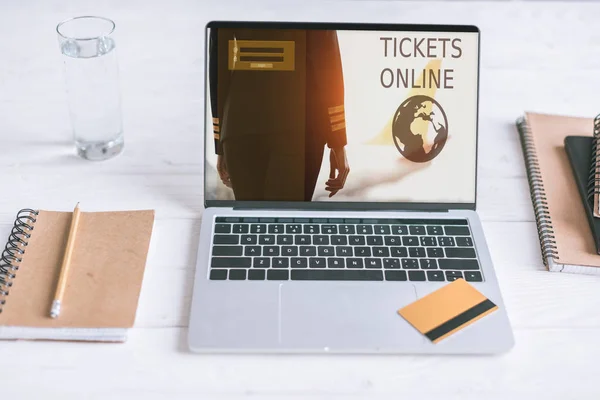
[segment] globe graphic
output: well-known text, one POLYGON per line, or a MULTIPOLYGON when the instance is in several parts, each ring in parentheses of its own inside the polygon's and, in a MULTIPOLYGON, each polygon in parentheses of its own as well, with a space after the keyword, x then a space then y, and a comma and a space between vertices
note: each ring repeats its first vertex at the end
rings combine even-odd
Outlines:
POLYGON ((442 150, 446 142, 448 134, 448 123, 445 112, 439 103, 431 97, 424 95, 415 95, 405 100, 398 108, 393 118, 392 129, 393 140, 399 152, 408 160, 419 163, 428 162, 437 156, 442 150))

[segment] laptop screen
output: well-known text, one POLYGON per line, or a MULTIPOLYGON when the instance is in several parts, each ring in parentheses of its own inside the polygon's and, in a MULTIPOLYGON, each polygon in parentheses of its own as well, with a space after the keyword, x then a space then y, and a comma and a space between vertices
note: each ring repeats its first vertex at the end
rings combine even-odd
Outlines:
POLYGON ((408 26, 395 29, 358 25, 344 30, 335 25, 212 23, 207 27, 207 40, 205 199, 245 201, 431 203, 471 204, 475 203, 477 138, 479 35, 475 27, 430 27, 408 26))

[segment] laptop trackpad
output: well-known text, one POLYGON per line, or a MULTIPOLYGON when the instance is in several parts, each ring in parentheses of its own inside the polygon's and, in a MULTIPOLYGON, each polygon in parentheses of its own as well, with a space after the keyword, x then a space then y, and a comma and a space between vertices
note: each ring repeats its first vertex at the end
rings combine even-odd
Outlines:
POLYGON ((399 285, 370 282, 344 282, 340 283, 326 282, 303 282, 297 285, 293 283, 284 284, 281 291, 281 312, 280 317, 281 343, 283 347, 291 347, 320 350, 327 348, 332 351, 352 350, 357 351, 404 347, 413 343, 422 343, 423 337, 401 317, 397 314, 397 310, 417 299, 414 285, 406 283, 399 285))

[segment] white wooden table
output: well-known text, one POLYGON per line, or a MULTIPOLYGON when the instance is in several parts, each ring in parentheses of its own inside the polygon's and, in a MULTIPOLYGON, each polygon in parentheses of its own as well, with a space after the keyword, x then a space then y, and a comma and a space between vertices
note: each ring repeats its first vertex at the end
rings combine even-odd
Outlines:
POLYGON ((163 1, 3 1, 0 6, 0 225, 0 238, 6 237, 17 210, 23 207, 69 210, 80 200, 87 210, 156 208, 157 219, 135 326, 126 344, 95 344, 24 342, 0 342, 0 399, 85 398, 194 399, 257 398, 282 399, 332 399, 341 397, 379 399, 599 399, 598 366, 600 351, 600 277, 548 273, 542 266, 523 162, 513 121, 524 109, 587 116, 600 112, 600 4, 549 2, 361 2, 349 0, 337 3, 244 2, 175 0, 163 1), (478 207, 516 336, 516 347, 507 355, 494 357, 282 356, 191 355, 186 349, 186 336, 195 260, 202 208, 203 58, 204 24, 210 19, 329 20, 333 21, 472 23, 482 28, 482 38, 478 207), (120 157, 105 163, 90 163, 77 158, 72 147, 60 58, 54 30, 56 23, 74 15, 100 14, 113 18, 117 24, 127 150, 120 157))

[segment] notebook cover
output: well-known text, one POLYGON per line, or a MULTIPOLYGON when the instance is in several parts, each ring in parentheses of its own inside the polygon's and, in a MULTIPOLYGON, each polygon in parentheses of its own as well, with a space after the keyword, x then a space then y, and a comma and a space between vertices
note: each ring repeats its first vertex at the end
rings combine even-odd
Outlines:
POLYGON ((69 276, 60 317, 56 319, 49 318, 50 306, 55 292, 72 216, 72 212, 58 212, 40 211, 29 241, 0 317, 0 325, 7 326, 56 328, 130 328, 134 323, 154 219, 154 211, 141 211, 81 213, 69 276))
POLYGON ((581 136, 568 136, 565 140, 565 149, 567 153, 575 180, 578 187, 582 202, 596 247, 596 253, 600 255, 600 219, 595 219, 593 211, 594 205, 594 201, 593 196, 588 196, 587 187, 590 177, 590 166, 592 163, 592 158, 593 138, 581 136))
POLYGON ((600 267, 600 258, 596 253, 596 246, 590 231, 585 211, 581 204, 577 186, 564 147, 565 136, 582 136, 591 137, 593 118, 573 117, 532 113, 526 113, 526 120, 533 139, 534 148, 538 161, 538 165, 543 178, 543 183, 546 194, 546 201, 553 227, 555 244, 558 256, 555 261, 567 272, 598 273, 581 270, 581 267, 600 267))
POLYGON ((600 140, 600 115, 597 115, 594 119, 594 126, 593 130, 594 134, 593 149, 593 156, 590 161, 595 173, 594 173, 593 206, 592 210, 595 217, 600 218, 600 146, 598 146, 598 140, 600 140))

